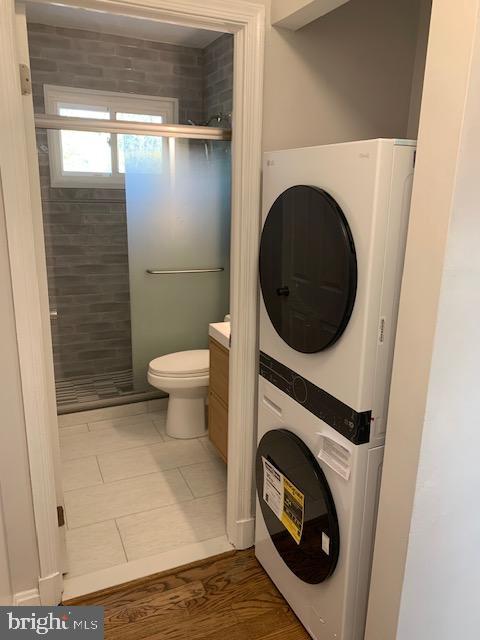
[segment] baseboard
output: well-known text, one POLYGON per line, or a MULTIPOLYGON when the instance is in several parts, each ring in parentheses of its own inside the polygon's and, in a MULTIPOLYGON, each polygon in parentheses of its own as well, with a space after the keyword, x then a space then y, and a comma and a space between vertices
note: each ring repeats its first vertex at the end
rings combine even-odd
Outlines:
POLYGON ((59 604, 62 600, 63 584, 63 576, 58 572, 47 577, 39 579, 39 593, 42 606, 54 606, 59 604))
POLYGON ((13 601, 13 606, 40 606, 41 604, 40 594, 38 589, 32 589, 30 590, 24 591, 14 594, 13 601))
POLYGON ((56 573, 44 578, 39 578, 39 587, 34 589, 18 592, 13 597, 13 606, 54 606, 59 604, 62 598, 63 582, 63 578, 60 573, 56 573))
POLYGON ((248 549, 254 545, 255 521, 254 517, 243 520, 237 521, 234 524, 234 531, 228 531, 228 538, 231 544, 237 549, 248 549))

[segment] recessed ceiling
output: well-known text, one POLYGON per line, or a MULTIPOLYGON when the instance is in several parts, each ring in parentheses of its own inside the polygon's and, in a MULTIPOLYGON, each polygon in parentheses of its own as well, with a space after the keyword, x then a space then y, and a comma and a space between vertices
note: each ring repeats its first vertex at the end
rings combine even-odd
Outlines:
POLYGON ((142 19, 95 11, 86 10, 53 4, 35 3, 27 4, 26 8, 28 21, 55 26, 73 28, 94 31, 183 46, 199 48, 204 48, 220 36, 219 32, 201 29, 189 28, 146 19, 142 19))

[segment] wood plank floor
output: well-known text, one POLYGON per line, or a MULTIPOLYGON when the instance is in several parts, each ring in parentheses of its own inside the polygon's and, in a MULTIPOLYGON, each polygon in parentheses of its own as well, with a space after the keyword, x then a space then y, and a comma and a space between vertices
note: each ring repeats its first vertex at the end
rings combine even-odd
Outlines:
POLYGON ((307 640, 309 636, 255 558, 252 550, 229 553, 185 566, 170 572, 159 574, 63 603, 73 605, 101 605, 105 607, 105 638, 120 640, 163 640, 169 639, 207 640, 307 640))

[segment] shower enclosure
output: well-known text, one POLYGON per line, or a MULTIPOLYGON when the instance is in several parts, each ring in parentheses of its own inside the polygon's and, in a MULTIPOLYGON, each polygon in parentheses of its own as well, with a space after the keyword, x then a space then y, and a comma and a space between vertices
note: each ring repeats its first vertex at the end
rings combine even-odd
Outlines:
MULTIPOLYGON (((148 362, 153 358, 176 351, 208 347, 208 323, 222 320, 229 309, 230 190, 230 130, 208 127, 60 116, 36 115, 36 121, 51 313, 51 320, 58 409, 60 413, 127 402, 159 395, 146 381, 148 362), (102 149, 115 149, 114 162, 122 180, 116 189, 87 189, 51 188, 51 146, 57 143, 66 155, 72 134, 90 146, 92 158, 82 162, 102 164, 102 149)), ((67 156, 74 169, 77 159, 67 156)), ((89 167, 82 166, 83 174, 88 174, 89 167)))

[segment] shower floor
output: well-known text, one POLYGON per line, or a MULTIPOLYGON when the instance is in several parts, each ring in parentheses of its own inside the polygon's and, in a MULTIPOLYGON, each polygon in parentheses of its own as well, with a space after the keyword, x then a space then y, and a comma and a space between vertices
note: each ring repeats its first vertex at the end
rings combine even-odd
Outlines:
POLYGON ((92 408, 96 408, 140 400, 160 397, 162 394, 154 390, 138 393, 133 390, 133 374, 131 369, 117 372, 104 373, 95 375, 73 377, 56 381, 56 391, 57 409, 59 414, 69 413, 92 408))

